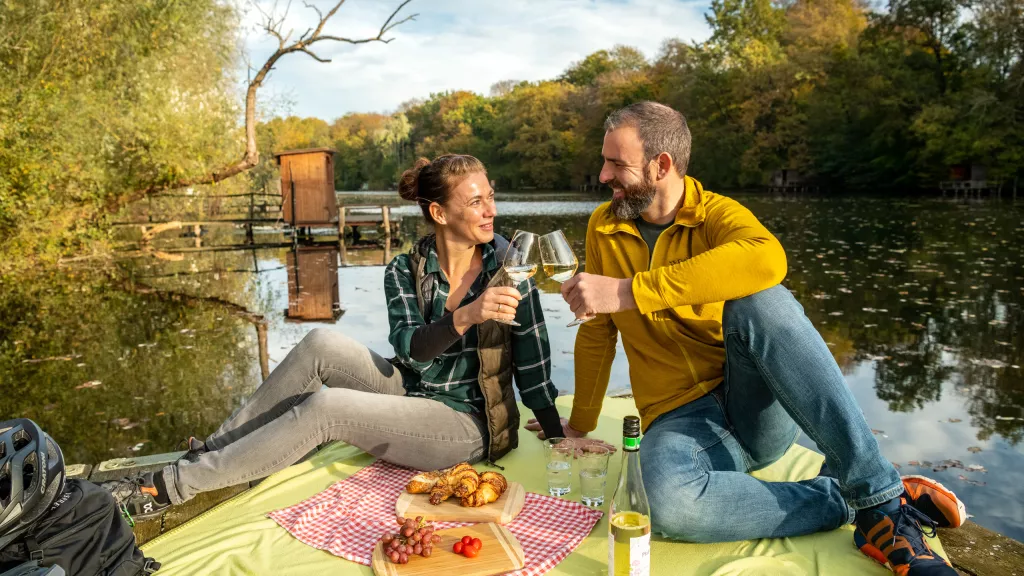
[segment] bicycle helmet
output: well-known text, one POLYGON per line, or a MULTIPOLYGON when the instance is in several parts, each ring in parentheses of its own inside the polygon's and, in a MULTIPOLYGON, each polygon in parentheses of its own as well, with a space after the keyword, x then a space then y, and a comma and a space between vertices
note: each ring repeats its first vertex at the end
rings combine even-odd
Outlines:
POLYGON ((64 488, 65 474, 65 464, 60 447, 31 420, 20 418, 0 422, 0 549, 27 531, 40 516, 47 511, 64 488))

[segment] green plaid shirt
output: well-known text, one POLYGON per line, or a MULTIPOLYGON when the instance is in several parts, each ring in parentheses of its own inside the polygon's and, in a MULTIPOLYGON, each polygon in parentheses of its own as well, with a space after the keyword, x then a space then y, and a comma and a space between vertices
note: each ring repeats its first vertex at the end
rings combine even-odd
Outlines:
MULTIPOLYGON (((484 401, 478 382, 479 366, 477 326, 473 326, 441 355, 429 362, 417 362, 410 357, 410 344, 414 331, 419 327, 443 317, 450 286, 439 266, 435 244, 430 243, 424 273, 436 275, 436 287, 425 319, 418 306, 414 277, 409 254, 403 254, 395 257, 385 270, 385 289, 390 327, 389 340, 397 355, 396 364, 403 374, 407 395, 438 400, 460 412, 484 412, 484 401)), ((510 328, 514 379, 524 405, 534 411, 553 406, 557 391, 550 379, 551 372, 550 349, 538 291, 533 281, 529 279, 518 287, 523 297, 517 308, 516 319, 522 326, 510 328)), ((483 244, 483 269, 461 302, 460 307, 472 302, 482 292, 499 265, 491 244, 483 244)))

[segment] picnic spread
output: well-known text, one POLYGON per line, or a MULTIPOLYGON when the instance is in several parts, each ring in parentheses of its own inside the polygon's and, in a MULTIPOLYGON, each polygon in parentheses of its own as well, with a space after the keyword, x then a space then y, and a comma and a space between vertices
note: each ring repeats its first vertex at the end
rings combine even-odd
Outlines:
MULTIPOLYGON (((232 575, 373 574, 370 563, 377 548, 377 568, 389 574, 492 573, 476 561, 493 562, 496 570, 522 576, 607 574, 608 542, 607 507, 590 508, 579 503, 577 490, 560 499, 547 495, 542 443, 522 429, 519 448, 500 460, 503 477, 525 489, 521 503, 508 504, 511 494, 502 493, 496 500, 466 510, 491 510, 475 524, 445 520, 428 521, 439 537, 438 553, 401 565, 388 562, 380 539, 385 530, 403 530, 395 521, 401 498, 407 511, 411 505, 405 488, 420 472, 381 462, 353 447, 340 442, 326 447, 310 459, 274 474, 253 488, 147 543, 142 550, 162 563, 161 575, 217 574, 232 575), (478 558, 455 558, 451 543, 471 534, 484 542, 478 558)), ((885 575, 888 571, 859 552, 852 544, 852 525, 837 530, 802 537, 709 544, 691 544, 652 538, 651 574, 691 574, 709 576, 772 574, 885 575)), ((781 460, 754 475, 768 481, 795 481, 816 476, 823 457, 805 448, 795 445, 781 460)), ((637 412, 632 399, 606 399, 596 430, 589 435, 618 445, 623 417, 637 412)), ((608 478, 618 477, 620 454, 612 455, 608 478)), ((571 406, 571 395, 556 400, 562 409, 571 406)), ((475 467, 482 474, 496 469, 479 463, 475 467)), ((938 539, 929 539, 929 544, 942 554, 938 539)), ((444 503, 459 506, 457 496, 444 503)), ((609 481, 608 498, 615 486, 609 481)))

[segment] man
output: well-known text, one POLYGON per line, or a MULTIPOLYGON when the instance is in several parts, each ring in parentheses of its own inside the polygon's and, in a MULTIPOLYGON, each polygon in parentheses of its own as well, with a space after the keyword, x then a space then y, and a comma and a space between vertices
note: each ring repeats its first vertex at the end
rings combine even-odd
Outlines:
POLYGON ((632 388, 645 433, 640 449, 654 530, 665 536, 699 543, 803 535, 855 523, 855 545, 899 574, 927 575, 956 574, 949 564, 931 550, 921 534, 938 526, 958 526, 967 518, 963 504, 943 486, 922 477, 902 478, 885 459, 827 347, 789 291, 778 284, 786 275, 786 257, 780 242, 740 203, 704 190, 699 182, 686 174, 691 140, 684 116, 661 103, 641 102, 615 112, 606 120, 600 181, 613 188, 613 200, 598 207, 590 218, 586 242, 586 271, 562 285, 562 294, 577 317, 593 317, 580 327, 575 344, 576 391, 571 417, 563 426, 565 436, 578 437, 595 430, 620 332, 629 362, 632 388), (800 482, 765 482, 746 474, 779 460, 802 431, 818 444, 827 461, 821 476, 800 482))

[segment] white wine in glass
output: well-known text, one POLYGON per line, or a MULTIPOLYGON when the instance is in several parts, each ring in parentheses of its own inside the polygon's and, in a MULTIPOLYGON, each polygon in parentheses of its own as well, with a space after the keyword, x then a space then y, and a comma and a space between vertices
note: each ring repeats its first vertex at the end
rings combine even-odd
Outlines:
MULTIPOLYGON (((503 260, 502 267, 517 287, 523 282, 534 276, 538 268, 537 245, 537 235, 530 232, 517 230, 513 236, 503 260)), ((495 320, 514 326, 521 326, 516 320, 505 321, 495 320)))
POLYGON ((509 266, 505 266, 505 271, 509 276, 517 285, 525 281, 534 276, 537 270, 537 264, 525 264, 527 265, 509 266))
MULTIPOLYGON (((542 263, 545 274, 554 281, 562 283, 573 277, 578 267, 578 261, 570 245, 561 230, 557 230, 540 237, 539 242, 542 263)), ((566 326, 570 327, 576 326, 591 319, 587 317, 575 319, 566 326)))

